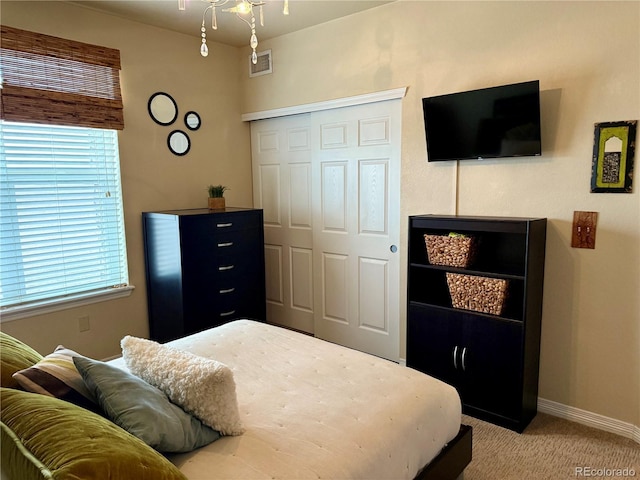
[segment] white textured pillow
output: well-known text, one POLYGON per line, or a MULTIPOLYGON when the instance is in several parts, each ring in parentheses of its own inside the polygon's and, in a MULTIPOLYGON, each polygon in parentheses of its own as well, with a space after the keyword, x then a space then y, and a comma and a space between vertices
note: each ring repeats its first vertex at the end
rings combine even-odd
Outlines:
POLYGON ((235 383, 231 369, 225 364, 148 340, 126 335, 121 341, 124 362, 132 373, 163 391, 171 401, 199 419, 205 424, 225 435, 241 435, 244 430, 239 415, 235 383))

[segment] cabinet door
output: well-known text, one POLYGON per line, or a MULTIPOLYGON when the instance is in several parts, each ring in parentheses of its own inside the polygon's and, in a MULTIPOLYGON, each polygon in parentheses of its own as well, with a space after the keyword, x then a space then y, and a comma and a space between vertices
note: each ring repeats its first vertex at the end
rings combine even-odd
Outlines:
POLYGON ((517 420, 521 416, 522 368, 522 328, 521 323, 412 303, 409 307, 407 341, 407 365, 452 385, 457 388, 464 406, 486 411, 517 420))
POLYGON ((449 311, 418 304, 410 304, 408 314, 407 351, 407 366, 416 369, 452 385, 458 387, 460 376, 458 361, 461 350, 460 343, 460 324, 449 311))
POLYGON ((459 316, 462 323, 462 349, 459 363, 462 370, 463 381, 460 390, 464 404, 476 408, 512 418, 518 418, 521 412, 522 380, 522 325, 517 322, 505 321, 482 316, 464 314, 459 316))

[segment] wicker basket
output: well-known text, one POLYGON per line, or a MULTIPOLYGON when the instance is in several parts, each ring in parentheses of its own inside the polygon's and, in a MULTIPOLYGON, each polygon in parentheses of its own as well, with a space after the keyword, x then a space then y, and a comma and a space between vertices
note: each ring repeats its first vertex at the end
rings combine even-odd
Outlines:
POLYGON ((429 263, 435 265, 442 265, 465 268, 469 267, 474 262, 477 250, 477 241, 476 237, 470 236, 460 236, 434 235, 426 234, 424 235, 429 263))
POLYGON ((508 281, 504 279, 500 279, 446 272, 446 276, 453 307, 497 315, 501 315, 504 309, 508 292, 508 281))

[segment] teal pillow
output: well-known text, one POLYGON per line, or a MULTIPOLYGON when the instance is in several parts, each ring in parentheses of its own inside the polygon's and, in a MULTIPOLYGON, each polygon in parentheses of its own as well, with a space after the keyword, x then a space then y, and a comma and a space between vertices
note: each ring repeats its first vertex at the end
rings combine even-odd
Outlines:
POLYGON ((207 426, 175 404, 171 403, 166 395, 162 391, 129 373, 106 363, 83 357, 74 357, 74 362, 90 392, 94 395, 107 417, 118 425, 160 452, 188 452, 219 439, 220 433, 207 426))

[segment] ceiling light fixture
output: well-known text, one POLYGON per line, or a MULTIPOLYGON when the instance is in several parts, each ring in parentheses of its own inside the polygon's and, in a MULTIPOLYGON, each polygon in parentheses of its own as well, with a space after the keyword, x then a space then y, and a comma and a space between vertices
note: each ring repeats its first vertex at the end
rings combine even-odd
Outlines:
MULTIPOLYGON (((252 54, 251 59, 253 64, 256 64, 258 58, 256 50, 258 43, 256 32, 256 22, 254 12, 254 6, 259 9, 260 26, 264 27, 264 20, 263 7, 266 3, 265 1, 243 0, 201 0, 209 4, 204 11, 201 29, 201 33, 202 41, 200 49, 200 53, 204 57, 208 56, 208 48, 206 42, 206 34, 205 19, 208 11, 211 11, 211 28, 217 31, 217 21, 216 10, 221 8, 221 11, 225 13, 234 13, 237 17, 248 25, 251 30, 250 45, 252 49, 252 54), (228 8, 222 8, 228 4, 235 2, 235 6, 231 6, 228 8), (244 17, 251 17, 249 20, 244 17)), ((283 15, 289 15, 288 0, 284 0, 283 15)), ((185 10, 186 6, 185 0, 178 0, 178 6, 179 10, 185 10)))

